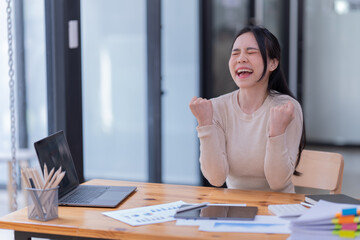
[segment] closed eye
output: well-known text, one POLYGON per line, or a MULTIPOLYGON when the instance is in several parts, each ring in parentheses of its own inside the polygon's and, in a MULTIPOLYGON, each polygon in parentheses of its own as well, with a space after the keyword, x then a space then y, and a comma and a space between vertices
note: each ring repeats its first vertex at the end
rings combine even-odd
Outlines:
POLYGON ((230 54, 234 56, 239 54, 240 52, 240 50, 236 48, 232 50, 232 54, 230 54))
POLYGON ((247 53, 250 54, 254 54, 259 52, 260 51, 256 48, 247 48, 247 53))

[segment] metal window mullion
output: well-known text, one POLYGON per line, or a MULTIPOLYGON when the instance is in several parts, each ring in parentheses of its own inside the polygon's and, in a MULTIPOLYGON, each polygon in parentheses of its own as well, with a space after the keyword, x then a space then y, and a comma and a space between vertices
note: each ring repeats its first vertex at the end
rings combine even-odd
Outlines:
POLYGON ((290 1, 289 12, 289 68, 288 73, 289 87, 293 94, 294 94, 296 98, 298 94, 297 83, 297 71, 298 63, 297 65, 298 58, 297 53, 298 55, 298 41, 297 37, 298 33, 298 10, 297 1, 290 1))
POLYGON ((17 92, 17 96, 18 130, 18 143, 20 148, 28 148, 28 140, 27 117, 26 113, 27 107, 27 102, 26 100, 27 96, 26 85, 25 62, 24 26, 24 13, 23 8, 24 4, 24 0, 14 0, 15 24, 15 31, 16 40, 15 38, 16 70, 17 92))
POLYGON ((298 9, 297 22, 297 27, 298 31, 297 38, 297 98, 301 105, 303 98, 302 90, 303 78, 303 57, 304 41, 303 43, 304 35, 304 25, 303 21, 304 17, 304 6, 305 4, 303 0, 298 0, 297 9, 298 9))
POLYGON ((81 67, 80 15, 80 0, 65 0, 61 1, 45 1, 46 48, 47 64, 47 81, 48 103, 48 133, 50 134, 63 129, 66 135, 80 182, 84 182, 83 163, 83 146, 82 123, 82 100, 81 67), (70 20, 78 20, 78 47, 71 49, 69 47, 68 24, 70 20))
POLYGON ((147 83, 148 103, 147 101, 148 122, 147 126, 148 130, 148 181, 153 182, 162 183, 162 150, 161 146, 162 142, 161 121, 161 93, 162 95, 161 86, 161 0, 153 0, 151 1, 146 1, 147 17, 147 68, 148 76, 147 83))
MULTIPOLYGON (((199 48, 199 67, 200 65, 199 77, 200 81, 199 82, 200 96, 210 99, 210 98, 214 97, 214 80, 212 72, 208 70, 213 68, 213 37, 212 39, 213 31, 213 7, 214 1, 204 0, 200 0, 199 7, 199 22, 200 27, 199 48)), ((200 173, 200 181, 203 186, 210 186, 210 184, 207 180, 199 169, 200 173)))
MULTIPOLYGON (((289 86, 290 81, 289 77, 290 77, 289 69, 290 65, 290 41, 291 28, 290 21, 290 0, 287 0, 283 1, 284 8, 283 6, 283 12, 281 13, 282 19, 282 23, 278 23, 280 27, 284 28, 283 29, 281 38, 282 40, 282 52, 281 61, 282 69, 285 75, 288 84, 289 86)), ((292 93, 296 96, 295 92, 292 93)))

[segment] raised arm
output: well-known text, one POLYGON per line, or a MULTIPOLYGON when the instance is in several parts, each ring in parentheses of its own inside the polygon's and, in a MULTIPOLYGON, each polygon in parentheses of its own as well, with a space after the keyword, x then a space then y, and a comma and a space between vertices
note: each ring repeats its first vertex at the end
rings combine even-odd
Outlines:
POLYGON ((206 179, 214 186, 221 186, 225 183, 229 170, 226 154, 225 139, 224 131, 218 123, 213 120, 213 108, 211 100, 194 97, 190 102, 189 106, 193 114, 197 118, 198 124, 197 130, 198 132, 198 136, 200 140, 200 158, 201 170, 206 179))
POLYGON ((266 178, 272 190, 281 191, 291 183, 291 177, 294 171, 297 158, 299 145, 302 133, 303 123, 303 118, 300 105, 296 102, 288 102, 286 104, 274 107, 270 110, 269 129, 269 133, 266 150, 264 169, 266 178))

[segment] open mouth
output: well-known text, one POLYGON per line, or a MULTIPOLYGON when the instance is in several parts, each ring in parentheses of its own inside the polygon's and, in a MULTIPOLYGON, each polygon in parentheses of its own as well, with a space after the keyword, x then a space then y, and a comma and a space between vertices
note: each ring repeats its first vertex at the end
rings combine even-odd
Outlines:
POLYGON ((239 78, 245 78, 249 76, 253 73, 253 70, 245 68, 241 68, 241 69, 236 70, 236 73, 239 78))

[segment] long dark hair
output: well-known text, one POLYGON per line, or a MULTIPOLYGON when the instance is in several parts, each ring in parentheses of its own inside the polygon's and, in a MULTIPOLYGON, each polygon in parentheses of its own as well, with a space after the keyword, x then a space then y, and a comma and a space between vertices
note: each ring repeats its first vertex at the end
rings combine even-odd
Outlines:
MULTIPOLYGON (((280 64, 281 48, 278 40, 269 30, 264 27, 258 26, 247 26, 240 31, 235 38, 233 44, 239 36, 250 31, 254 36, 258 44, 263 61, 264 67, 263 74, 259 80, 260 82, 266 73, 267 67, 267 56, 271 59, 277 59, 279 63, 278 66, 269 76, 268 89, 269 94, 284 94, 288 95, 293 98, 296 99, 288 87, 286 79, 280 64), (275 90, 275 92, 270 90, 275 90)), ((305 124, 303 119, 303 127, 302 134, 299 145, 299 150, 296 163, 295 168, 297 167, 300 161, 302 151, 304 148, 306 143, 305 124)), ((295 170, 294 175, 300 176, 302 174, 295 170)))

